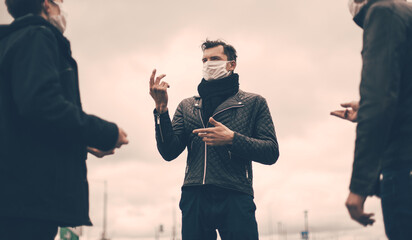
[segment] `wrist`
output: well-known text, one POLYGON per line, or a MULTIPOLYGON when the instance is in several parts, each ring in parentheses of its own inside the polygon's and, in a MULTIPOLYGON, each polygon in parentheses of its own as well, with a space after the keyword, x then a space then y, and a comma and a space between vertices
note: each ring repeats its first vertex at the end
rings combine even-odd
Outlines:
POLYGON ((232 145, 233 144, 234 136, 235 135, 233 130, 232 132, 231 130, 230 134, 229 145, 232 145))
POLYGON ((156 107, 156 111, 160 114, 165 113, 168 109, 166 104, 157 104, 156 107))

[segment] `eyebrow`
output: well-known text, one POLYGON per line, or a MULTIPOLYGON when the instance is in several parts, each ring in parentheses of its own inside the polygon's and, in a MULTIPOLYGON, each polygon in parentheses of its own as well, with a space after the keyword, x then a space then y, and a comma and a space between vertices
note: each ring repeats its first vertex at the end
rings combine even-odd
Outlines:
MULTIPOLYGON (((219 56, 218 56, 211 56, 210 59, 213 60, 218 60, 223 58, 219 56)), ((205 56, 203 59, 202 57, 202 61, 206 61, 207 59, 205 56)))

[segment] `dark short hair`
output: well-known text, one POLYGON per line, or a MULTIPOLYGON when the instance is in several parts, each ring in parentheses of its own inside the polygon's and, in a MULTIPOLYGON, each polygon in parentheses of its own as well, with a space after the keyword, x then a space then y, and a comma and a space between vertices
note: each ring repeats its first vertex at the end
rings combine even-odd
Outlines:
POLYGON ((42 10, 42 5, 44 1, 45 0, 5 0, 5 1, 8 11, 14 19, 27 15, 28 14, 40 15, 40 14, 42 10))
POLYGON ((236 62, 237 57, 237 53, 234 47, 221 40, 217 40, 213 41, 206 39, 206 40, 201 46, 201 47, 203 51, 207 49, 213 48, 219 46, 223 46, 224 50, 224 53, 230 61, 234 60, 236 62))

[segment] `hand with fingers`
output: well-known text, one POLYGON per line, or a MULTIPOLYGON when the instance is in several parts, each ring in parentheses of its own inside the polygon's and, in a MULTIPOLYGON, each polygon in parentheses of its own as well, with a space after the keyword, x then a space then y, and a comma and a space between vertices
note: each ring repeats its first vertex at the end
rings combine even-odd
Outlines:
POLYGON ((87 147, 87 151, 93 155, 99 158, 102 158, 109 155, 113 155, 115 152, 115 150, 114 149, 107 151, 103 151, 95 148, 89 147, 87 147))
POLYGON ((118 138, 115 146, 116 147, 112 149, 107 151, 105 151, 95 148, 91 147, 87 147, 87 151, 93 155, 99 158, 102 158, 109 155, 113 155, 115 152, 115 148, 117 148, 121 148, 122 145, 125 145, 129 143, 126 132, 121 128, 118 128, 119 133, 118 134, 118 138))
POLYGON ((163 74, 157 77, 156 76, 156 69, 154 69, 151 75, 150 80, 150 94, 154 100, 155 101, 156 109, 158 113, 163 113, 167 111, 168 98, 167 89, 168 88, 170 87, 168 83, 164 81, 160 81, 167 75, 163 74))
POLYGON ((221 123, 217 121, 212 118, 211 117, 209 121, 214 127, 210 128, 206 128, 198 129, 194 130, 193 133, 198 135, 207 145, 212 146, 218 146, 231 145, 233 141, 234 136, 234 132, 221 123))
POLYGON ((119 132, 118 137, 118 139, 116 143, 116 148, 121 148, 122 145, 127 145, 129 142, 127 138, 127 134, 122 128, 118 128, 119 132))
POLYGON ((330 113, 331 115, 347 120, 352 122, 356 122, 357 120, 357 115, 359 108, 359 101, 351 101, 353 102, 345 103, 341 104, 342 107, 347 108, 344 110, 337 110, 330 113))
POLYGON ((346 201, 346 206, 352 219, 357 222, 364 226, 372 225, 375 221, 372 217, 375 215, 372 213, 365 213, 364 210, 364 205, 366 198, 366 197, 350 192, 350 193, 346 201))

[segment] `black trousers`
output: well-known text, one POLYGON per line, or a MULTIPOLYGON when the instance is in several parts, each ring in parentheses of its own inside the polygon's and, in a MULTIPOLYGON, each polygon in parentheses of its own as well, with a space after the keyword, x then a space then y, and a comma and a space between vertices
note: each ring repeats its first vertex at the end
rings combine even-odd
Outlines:
POLYGON ((10 218, 0 217, 0 240, 26 240, 30 239, 41 240, 54 240, 57 234, 58 228, 57 223, 39 220, 10 218))
POLYGON ((256 207, 253 201, 253 197, 247 194, 217 187, 209 185, 204 186, 188 187, 182 188, 182 194, 179 206, 182 212, 182 240, 217 240, 217 235, 216 231, 217 229, 222 240, 258 240, 258 230, 255 215, 256 207))
POLYGON ((412 239, 412 166, 407 166, 395 170, 383 169, 383 178, 380 185, 381 189, 381 200, 386 234, 390 240, 408 240, 412 239))

